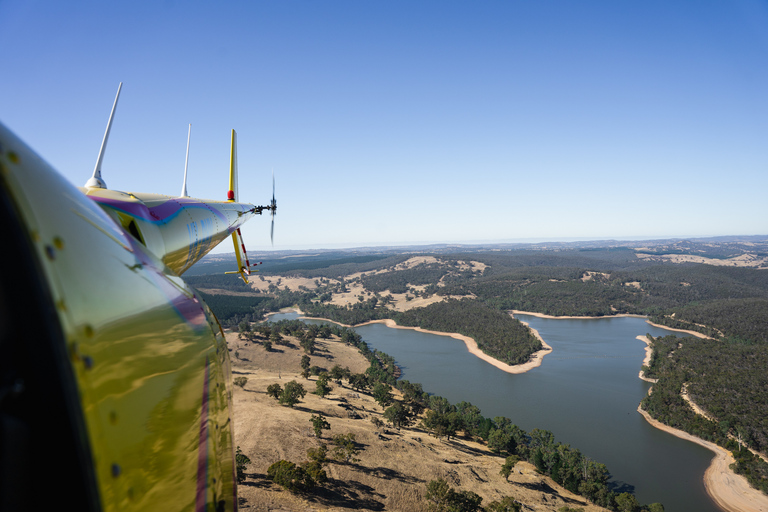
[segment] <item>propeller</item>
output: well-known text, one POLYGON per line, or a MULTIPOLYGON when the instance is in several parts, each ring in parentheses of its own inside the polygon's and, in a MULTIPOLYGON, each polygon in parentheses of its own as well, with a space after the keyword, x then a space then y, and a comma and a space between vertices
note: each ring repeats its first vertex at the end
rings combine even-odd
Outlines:
POLYGON ((275 196, 275 185, 274 170, 272 171, 273 185, 273 194, 272 199, 270 204, 271 216, 271 240, 273 246, 274 244, 274 219, 276 211, 277 206, 275 196))
POLYGON ((264 210, 269 210, 271 213, 271 224, 270 237, 273 246, 274 244, 274 219, 277 209, 277 205, 275 195, 275 184, 274 171, 272 172, 273 190, 273 195, 270 204, 267 206, 254 206, 251 212, 256 214, 261 215, 264 210))

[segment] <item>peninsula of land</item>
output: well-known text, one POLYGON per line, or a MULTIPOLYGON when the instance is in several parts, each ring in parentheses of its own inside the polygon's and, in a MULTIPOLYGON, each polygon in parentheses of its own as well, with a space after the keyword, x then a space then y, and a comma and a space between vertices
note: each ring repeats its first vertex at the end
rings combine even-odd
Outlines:
POLYGON ((517 365, 509 365, 487 354, 480 349, 477 343, 473 338, 457 333, 449 333, 424 329, 419 327, 399 326, 394 320, 388 319, 371 320, 355 325, 350 325, 339 323, 329 319, 305 316, 300 310, 292 308, 304 318, 325 321, 336 323, 345 327, 355 327, 378 323, 384 324, 388 327, 398 329, 410 329, 419 332, 450 337, 462 341, 465 345, 469 353, 505 372, 512 374, 521 374, 540 366, 542 364, 544 356, 552 353, 552 347, 545 342, 536 329, 531 328, 526 322, 520 322, 528 327, 533 334, 541 343, 543 348, 533 354, 528 362, 517 365))

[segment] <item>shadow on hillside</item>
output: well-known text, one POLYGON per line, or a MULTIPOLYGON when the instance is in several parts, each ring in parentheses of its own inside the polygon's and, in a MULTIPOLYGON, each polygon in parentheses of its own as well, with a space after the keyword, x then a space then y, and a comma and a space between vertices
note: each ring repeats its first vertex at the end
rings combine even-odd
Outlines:
POLYGON ((487 451, 472 447, 467 445, 460 441, 453 439, 449 441, 444 441, 444 443, 449 445, 456 450, 470 455, 483 456, 487 456, 492 455, 487 451))
POLYGON ((376 492, 374 488, 354 480, 344 481, 333 479, 329 479, 326 487, 315 489, 313 494, 305 496, 309 501, 330 507, 330 506, 350 508, 355 509, 363 509, 376 511, 385 509, 384 504, 375 498, 384 498, 383 494, 376 492))
POLYGON ((514 482, 514 486, 519 486, 531 490, 541 492, 559 499, 569 504, 576 504, 583 505, 583 500, 575 499, 564 495, 544 481, 540 482, 514 482))
POLYGON ((380 467, 367 467, 352 463, 348 464, 356 469, 356 470, 374 477, 383 478, 389 480, 397 480, 406 483, 413 484, 426 482, 425 480, 404 474, 392 468, 380 467))
POLYGON ((301 406, 295 405, 293 407, 294 411, 295 410, 313 414, 319 415, 323 415, 327 414, 324 411, 316 410, 301 406))
POLYGON ((261 488, 268 488, 272 486, 272 482, 266 478, 266 475, 257 473, 246 473, 245 475, 247 479, 244 482, 238 483, 238 486, 243 486, 261 488))

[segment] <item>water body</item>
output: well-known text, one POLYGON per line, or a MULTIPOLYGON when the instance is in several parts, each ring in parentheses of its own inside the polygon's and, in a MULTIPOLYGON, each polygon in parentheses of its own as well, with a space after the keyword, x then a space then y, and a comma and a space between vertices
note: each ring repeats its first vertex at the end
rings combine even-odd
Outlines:
MULTIPOLYGON (((583 454, 608 466, 618 491, 633 490, 641 503, 662 502, 667 512, 718 512, 719 508, 707 496, 703 483, 703 475, 713 455, 709 450, 656 429, 649 425, 635 409, 651 385, 637 378, 644 356, 644 344, 636 339, 639 334, 665 335, 671 332, 649 325, 644 319, 628 317, 593 319, 544 319, 527 315, 516 315, 521 320, 530 323, 553 348, 553 352, 545 357, 542 366, 524 374, 514 375, 499 370, 467 352, 464 343, 453 338, 372 324, 355 328, 371 346, 392 355, 403 370, 403 379, 422 383, 425 390, 445 397, 453 403, 467 401, 479 407, 486 417, 505 416, 525 430, 540 428, 552 431, 558 441, 577 447, 583 454)), ((295 314, 282 314, 271 319, 298 318, 295 314)))

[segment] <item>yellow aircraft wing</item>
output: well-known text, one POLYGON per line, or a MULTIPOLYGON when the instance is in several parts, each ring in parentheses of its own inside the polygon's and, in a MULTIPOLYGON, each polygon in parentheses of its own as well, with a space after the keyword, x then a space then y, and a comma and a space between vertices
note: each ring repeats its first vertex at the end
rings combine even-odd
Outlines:
POLYGON ((179 276, 226 237, 237 235, 240 225, 264 208, 229 200, 215 201, 121 192, 95 187, 75 188, 0 123, 0 209, 3 245, 0 258, 0 345, 3 355, 0 370, 0 510, 29 510, 41 507, 32 497, 41 490, 56 489, 40 500, 76 510, 132 511, 237 510, 231 407, 232 393, 228 350, 220 324, 200 297, 179 276))

